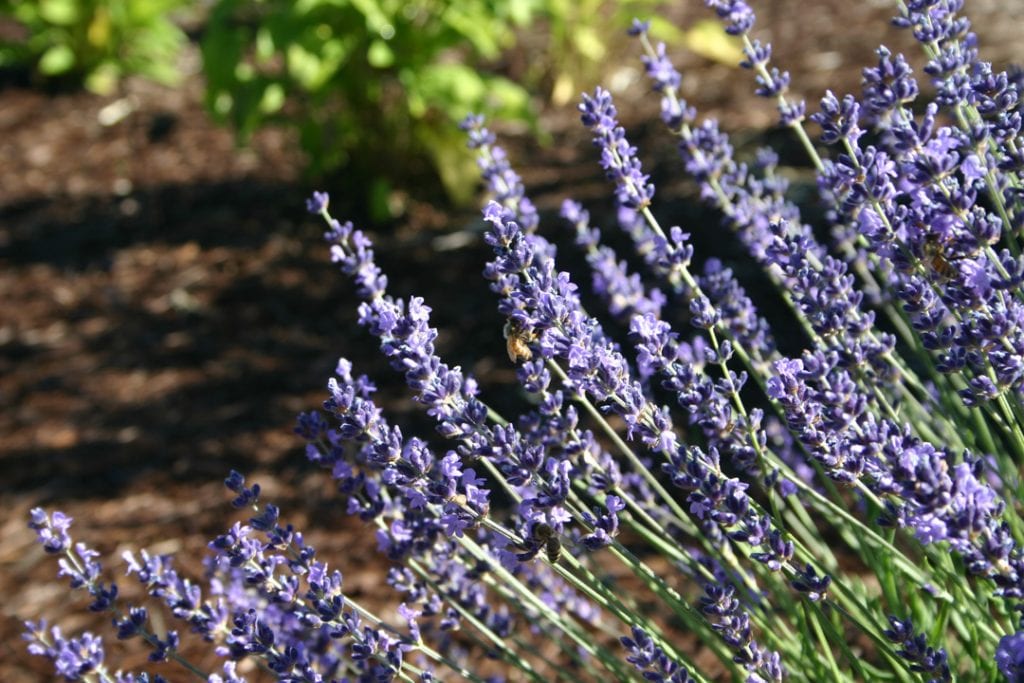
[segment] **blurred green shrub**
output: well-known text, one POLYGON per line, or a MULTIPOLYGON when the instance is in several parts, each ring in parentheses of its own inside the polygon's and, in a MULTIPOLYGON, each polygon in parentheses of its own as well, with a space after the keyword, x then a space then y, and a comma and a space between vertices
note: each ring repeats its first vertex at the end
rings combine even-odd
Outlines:
POLYGON ((82 83, 95 93, 110 94, 124 75, 137 74, 168 84, 174 83, 179 76, 175 62, 186 35, 167 17, 171 11, 189 4, 189 0, 0 0, 0 16, 20 24, 20 35, 0 40, 0 67, 27 66, 44 78, 63 78, 82 83))
POLYGON ((592 90, 596 84, 613 82, 615 70, 625 66, 633 68, 631 45, 625 38, 623 26, 629 26, 633 17, 642 17, 652 21, 651 33, 661 40, 683 42, 681 32, 674 24, 658 15, 657 10, 666 0, 543 0, 540 12, 546 19, 547 33, 539 50, 534 52, 524 79, 528 83, 544 83, 550 92, 550 98, 556 106, 561 107, 578 98, 581 92, 592 90), (628 54, 621 63, 615 51, 618 46, 624 46, 628 54))
POLYGON ((486 69, 514 42, 516 28, 526 26, 536 13, 539 1, 507 0, 220 0, 213 8, 202 42, 209 108, 219 120, 231 122, 243 140, 268 122, 296 126, 314 175, 344 167, 354 190, 369 181, 379 215, 389 179, 407 180, 432 169, 455 200, 472 196, 475 165, 457 142, 462 138, 454 123, 468 112, 481 111, 506 119, 531 120, 530 98, 524 88, 486 69))

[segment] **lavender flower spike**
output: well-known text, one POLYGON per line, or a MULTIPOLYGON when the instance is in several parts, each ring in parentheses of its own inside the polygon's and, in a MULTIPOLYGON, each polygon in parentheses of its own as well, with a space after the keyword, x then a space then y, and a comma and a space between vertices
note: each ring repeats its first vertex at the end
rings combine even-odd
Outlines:
POLYGON ((617 189, 617 199, 619 204, 637 211, 641 211, 649 206, 654 195, 654 186, 649 181, 649 176, 642 172, 640 161, 636 156, 636 148, 631 146, 626 139, 624 130, 617 122, 617 111, 607 90, 597 87, 593 96, 583 94, 583 101, 579 106, 583 123, 593 130, 594 136, 594 144, 601 149, 601 164, 610 180, 614 181, 617 189))

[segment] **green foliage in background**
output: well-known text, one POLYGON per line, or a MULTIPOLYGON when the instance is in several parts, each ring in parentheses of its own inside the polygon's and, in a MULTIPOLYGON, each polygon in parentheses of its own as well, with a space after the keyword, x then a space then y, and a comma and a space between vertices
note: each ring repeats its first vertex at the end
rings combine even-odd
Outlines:
POLYGON ((453 123, 470 111, 485 111, 510 120, 531 120, 530 99, 525 88, 487 70, 514 41, 516 27, 527 26, 539 7, 535 1, 505 0, 223 0, 214 7, 202 42, 204 67, 208 83, 208 106, 219 120, 232 123, 243 139, 270 122, 296 126, 314 174, 344 167, 354 184, 376 181, 379 208, 383 178, 415 177, 417 160, 440 176, 453 199, 472 194, 473 160, 456 145, 460 135, 453 123))
MULTIPOLYGON (((590 90, 599 83, 609 83, 615 76, 608 71, 620 65, 614 52, 617 46, 627 49, 630 45, 622 28, 635 16, 648 16, 666 1, 660 0, 543 0, 541 9, 547 28, 540 54, 531 53, 530 66, 523 78, 526 83, 544 82, 547 86, 553 103, 561 107, 578 98, 581 91, 590 90)), ((680 31, 667 20, 656 18, 652 33, 660 38, 681 43, 680 31)))
POLYGON ((296 129, 312 176, 343 169, 349 191, 367 196, 372 215, 381 220, 396 211, 389 209, 390 188, 438 178, 454 203, 464 202, 474 194, 476 165, 464 149, 455 122, 472 112, 535 129, 534 103, 547 97, 560 107, 592 84, 608 79, 607 66, 628 16, 660 4, 660 0, 395 0, 210 0, 201 5, 185 0, 0 0, 0 16, 14 21, 10 39, 0 40, 0 66, 28 65, 41 76, 84 85, 95 92, 112 93, 124 75, 139 74, 170 85, 178 79, 177 58, 186 36, 172 20, 174 10, 188 8, 202 27, 202 52, 208 109, 219 122, 232 125, 242 143, 263 126, 282 125, 296 129))
POLYGON ((112 92, 122 76, 137 74, 165 83, 175 83, 179 74, 175 63, 186 36, 168 15, 174 10, 189 4, 186 0, 0 0, 0 16, 14 21, 10 37, 0 40, 0 67, 29 66, 43 78, 60 78, 82 83, 92 91, 104 94, 112 92))

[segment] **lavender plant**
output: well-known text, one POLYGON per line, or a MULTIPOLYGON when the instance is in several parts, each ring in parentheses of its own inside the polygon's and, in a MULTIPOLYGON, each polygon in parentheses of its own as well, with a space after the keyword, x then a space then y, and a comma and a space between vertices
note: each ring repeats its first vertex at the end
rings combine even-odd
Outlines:
MULTIPOLYGON (((236 506, 252 514, 212 541, 202 581, 182 577, 167 557, 127 553, 128 572, 190 632, 157 632, 145 606, 125 603, 88 546, 71 540, 67 516, 34 509, 31 523, 46 551, 59 556, 60 574, 91 596, 90 610, 110 614, 119 638, 142 637, 156 660, 172 660, 205 681, 471 680, 1014 681, 1024 680, 1024 565, 1019 466, 1024 458, 1024 287, 1020 73, 997 72, 982 59, 958 0, 901 1, 895 23, 912 31, 925 53, 929 101, 904 57, 880 46, 859 96, 826 94, 814 113, 788 95, 789 75, 771 64, 771 48, 753 39, 754 14, 741 0, 706 0, 731 34, 740 38, 759 96, 770 98, 815 167, 830 238, 805 223, 769 150, 747 164, 735 158, 728 135, 681 99, 679 74, 639 20, 632 26, 668 132, 677 137, 683 170, 700 184, 701 196, 765 271, 798 323, 804 350, 789 358, 775 344, 771 326, 726 265, 713 258, 698 266, 686 230, 658 222, 654 188, 619 122, 611 94, 599 87, 578 105, 620 208, 618 222, 637 253, 620 259, 581 205, 568 199, 561 213, 591 267, 590 286, 608 312, 605 320, 584 308, 574 276, 561 270, 523 183, 480 116, 463 122, 491 198, 483 213, 493 256, 483 270, 505 323, 508 357, 532 406, 518 416, 502 416, 483 401, 475 378, 437 356, 427 302, 393 297, 366 234, 331 215, 325 193, 314 193, 307 208, 325 220, 333 259, 356 286, 360 320, 436 426, 436 439, 406 435, 374 400, 375 384, 341 359, 322 411, 302 414, 297 427, 311 462, 331 472, 348 512, 371 526, 390 567, 386 582, 400 602, 396 617, 381 615, 345 593, 342 572, 327 565, 238 472, 226 479, 236 506), (181 655, 183 638, 202 639, 224 662, 215 672, 181 655), (816 145, 806 121, 821 129, 816 145)), ((31 652, 47 657, 65 680, 150 681, 160 677, 111 670, 98 635, 65 636, 59 628, 35 621, 26 634, 31 652)))

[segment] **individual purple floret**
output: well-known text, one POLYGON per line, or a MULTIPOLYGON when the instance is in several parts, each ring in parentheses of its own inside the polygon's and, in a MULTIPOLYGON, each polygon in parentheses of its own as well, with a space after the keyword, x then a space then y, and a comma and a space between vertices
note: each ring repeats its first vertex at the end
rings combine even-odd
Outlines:
POLYGON ((861 99, 867 122, 877 127, 885 128, 902 123, 902 108, 913 102, 919 94, 919 88, 911 68, 902 54, 893 55, 891 51, 881 45, 876 51, 878 58, 877 66, 865 68, 862 73, 863 95, 861 99))
POLYGON ((68 530, 73 520, 61 511, 55 511, 52 515, 48 515, 42 508, 35 508, 30 511, 30 520, 29 527, 37 532, 37 539, 41 544, 46 552, 53 554, 62 554, 71 546, 71 539, 68 530))
POLYGON ((731 35, 738 36, 746 34, 753 26, 755 19, 754 13, 748 4, 742 0, 705 0, 705 5, 715 11, 718 17, 722 19, 726 26, 726 32, 731 35))

